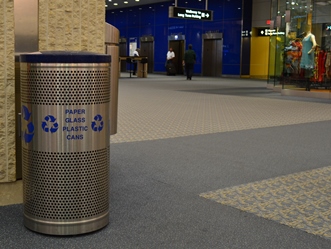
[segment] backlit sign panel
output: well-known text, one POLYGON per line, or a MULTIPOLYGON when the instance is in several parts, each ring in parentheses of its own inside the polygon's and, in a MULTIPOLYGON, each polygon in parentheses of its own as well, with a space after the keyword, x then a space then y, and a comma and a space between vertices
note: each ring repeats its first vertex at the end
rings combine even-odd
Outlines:
POLYGON ((257 36, 276 36, 285 35, 285 32, 274 30, 276 29, 260 28, 256 30, 259 32, 257 32, 257 36))
POLYGON ((214 20, 213 19, 213 11, 208 10, 204 10, 187 8, 183 8, 171 6, 169 8, 169 17, 172 18, 179 18, 195 20, 210 21, 214 20))

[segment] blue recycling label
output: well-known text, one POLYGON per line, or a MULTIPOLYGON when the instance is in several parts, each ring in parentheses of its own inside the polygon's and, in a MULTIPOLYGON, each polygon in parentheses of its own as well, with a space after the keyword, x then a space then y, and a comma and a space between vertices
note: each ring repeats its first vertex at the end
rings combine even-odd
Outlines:
POLYGON ((21 128, 22 145, 30 149, 51 152, 55 151, 68 152, 91 151, 103 149, 109 145, 109 129, 107 129, 109 124, 109 104, 82 106, 55 106, 31 105, 23 103, 22 105, 21 128))
POLYGON ((44 122, 43 120, 41 127, 42 125, 42 129, 46 132, 50 132, 53 133, 57 131, 58 130, 59 126, 57 122, 55 117, 51 115, 47 115, 44 119, 44 122))
POLYGON ((31 117, 32 113, 27 106, 23 105, 22 106, 22 117, 25 122, 23 122, 27 125, 23 126, 22 124, 22 138, 25 142, 26 143, 30 143, 32 140, 34 136, 34 126, 31 120, 31 117))
POLYGON ((99 114, 94 117, 94 121, 92 121, 91 126, 92 130, 96 132, 98 131, 99 132, 103 129, 104 123, 103 119, 102 121, 102 116, 99 114))

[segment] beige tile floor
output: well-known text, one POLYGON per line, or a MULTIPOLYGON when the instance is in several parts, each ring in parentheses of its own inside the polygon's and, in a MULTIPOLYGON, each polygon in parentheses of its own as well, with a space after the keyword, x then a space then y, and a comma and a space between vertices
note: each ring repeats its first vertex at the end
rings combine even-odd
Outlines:
POLYGON ((23 202, 23 185, 22 180, 20 180, 15 182, 9 183, 0 183, 0 206, 15 204, 18 204, 23 202))
POLYGON ((152 85, 142 79, 135 79, 134 84, 120 85, 120 96, 118 126, 118 133, 111 137, 111 143, 117 143, 149 140, 224 132, 307 123, 327 120, 331 120, 331 108, 328 108, 328 104, 302 101, 295 101, 273 98, 267 98, 250 96, 215 94, 200 94, 197 90, 211 90, 221 85, 231 88, 231 81, 234 87, 266 86, 265 82, 251 81, 246 82, 231 79, 226 82, 208 78, 204 78, 186 82, 179 77, 167 79, 163 77, 157 79, 162 81, 162 86, 152 85))

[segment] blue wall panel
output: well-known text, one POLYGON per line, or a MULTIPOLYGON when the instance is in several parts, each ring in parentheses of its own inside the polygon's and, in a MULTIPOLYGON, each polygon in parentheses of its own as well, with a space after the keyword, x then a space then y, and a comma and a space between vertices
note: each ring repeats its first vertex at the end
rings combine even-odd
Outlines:
POLYGON ((209 1, 208 8, 209 10, 213 10, 213 14, 214 20, 221 20, 225 17, 223 17, 224 11, 224 2, 223 0, 217 1, 218 0, 214 1, 209 1))
MULTIPOLYGON (((224 23, 226 27, 231 27, 231 29, 224 29, 223 34, 224 39, 223 40, 223 65, 236 65, 236 64, 240 65, 241 39, 241 25, 239 21, 228 21, 224 23)), ((227 74, 225 70, 225 73, 223 70, 223 74, 227 74)))
POLYGON ((140 25, 142 26, 154 26, 155 24, 155 9, 151 6, 147 7, 142 7, 140 13, 140 23, 144 25, 140 25))
MULTIPOLYGON (((140 47, 139 37, 146 35, 152 35, 154 38, 154 72, 165 72, 165 57, 168 50, 168 36, 178 34, 185 35, 185 49, 187 49, 188 44, 192 44, 197 56, 197 62, 195 66, 195 72, 200 74, 202 69, 201 60, 202 62, 202 37, 205 32, 216 32, 223 33, 223 64, 222 73, 225 75, 240 75, 240 69, 241 37, 242 13, 242 0, 208 0, 208 10, 213 10, 213 21, 188 20, 168 17, 169 6, 173 6, 171 2, 167 2, 150 5, 139 6, 132 8, 128 8, 106 12, 106 21, 120 30, 120 36, 125 38, 138 37, 138 47, 140 47)), ((177 0, 177 7, 184 7, 196 9, 205 9, 205 1, 200 1, 196 0, 190 1, 189 6, 187 6, 186 0, 177 0)))
POLYGON ((155 5, 155 25, 167 25, 168 23, 168 13, 169 5, 162 4, 160 5, 155 5))
POLYGON ((240 75, 240 65, 233 64, 231 65, 223 65, 222 69, 223 71, 222 75, 240 75))
POLYGON ((158 38, 159 39, 155 39, 154 44, 154 71, 159 72, 165 71, 165 68, 166 54, 168 50, 167 48, 168 46, 168 26, 169 25, 166 24, 162 25, 158 25, 156 26, 154 36, 158 38))
MULTIPOLYGON (((222 7, 224 15, 223 18, 226 19, 237 19, 241 20, 242 16, 242 1, 240 0, 233 0, 231 1, 224 1, 223 3, 223 7, 222 7)), ((216 4, 212 4, 211 7, 214 6, 215 6, 216 9, 216 4)))

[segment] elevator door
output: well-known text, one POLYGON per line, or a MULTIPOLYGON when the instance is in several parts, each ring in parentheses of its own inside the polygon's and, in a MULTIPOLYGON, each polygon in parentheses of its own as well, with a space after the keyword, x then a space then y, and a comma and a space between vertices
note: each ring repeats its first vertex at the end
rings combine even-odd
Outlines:
POLYGON ((222 75, 222 62, 223 44, 223 40, 221 39, 204 39, 203 56, 203 76, 221 77, 222 75))
POLYGON ((141 44, 139 56, 147 57, 148 63, 148 68, 147 72, 149 73, 153 73, 154 69, 154 41, 141 41, 141 44))
MULTIPOLYGON (((125 42, 120 42, 119 45, 119 56, 122 57, 128 56, 127 51, 127 43, 125 42)), ((126 62, 125 60, 121 60, 120 67, 120 71, 122 72, 126 72, 126 62)))
POLYGON ((174 63, 176 67, 176 73, 179 74, 183 74, 183 68, 182 63, 184 55, 185 50, 184 49, 184 40, 170 40, 169 43, 169 48, 172 47, 175 54, 175 56, 174 63))

